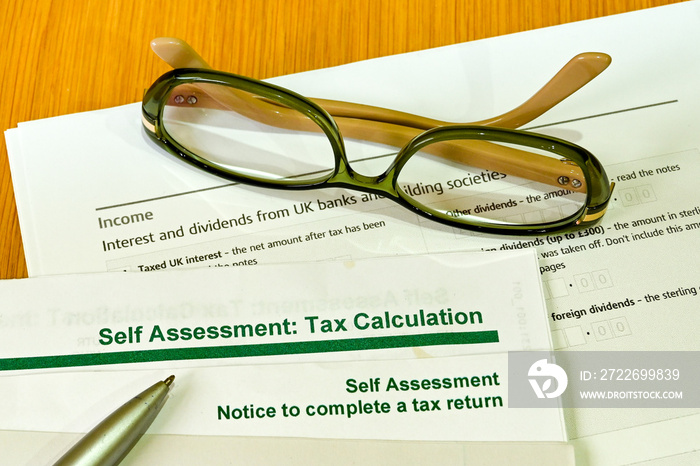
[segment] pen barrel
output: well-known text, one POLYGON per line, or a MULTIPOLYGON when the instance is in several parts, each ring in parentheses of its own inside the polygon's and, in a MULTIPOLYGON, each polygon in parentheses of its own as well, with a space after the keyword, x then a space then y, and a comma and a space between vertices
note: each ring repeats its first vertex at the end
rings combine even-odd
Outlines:
POLYGON ((164 403, 169 390, 169 385, 160 381, 144 391, 123 405, 111 414, 87 434, 56 462, 53 466, 111 466, 119 464, 149 427, 158 414, 164 403))

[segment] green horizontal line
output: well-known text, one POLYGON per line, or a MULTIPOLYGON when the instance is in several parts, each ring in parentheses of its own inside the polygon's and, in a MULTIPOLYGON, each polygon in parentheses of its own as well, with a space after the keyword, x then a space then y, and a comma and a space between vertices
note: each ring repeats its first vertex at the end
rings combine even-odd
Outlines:
POLYGON ((299 354, 368 350, 411 347, 495 343, 499 341, 498 331, 489 331, 444 333, 392 336, 315 341, 242 345, 162 349, 66 355, 46 356, 0 359, 0 371, 70 367, 163 361, 230 358, 299 354))

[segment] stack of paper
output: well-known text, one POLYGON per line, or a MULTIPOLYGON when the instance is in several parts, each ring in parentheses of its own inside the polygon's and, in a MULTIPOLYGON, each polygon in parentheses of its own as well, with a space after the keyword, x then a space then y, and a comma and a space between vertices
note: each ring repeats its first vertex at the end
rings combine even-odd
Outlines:
MULTIPOLYGON (((590 229, 546 237, 512 238, 468 233, 428 222, 386 200, 342 190, 283 193, 227 183, 184 164, 156 147, 141 130, 140 104, 19 124, 6 135, 29 272, 34 276, 92 272, 152 271, 156 273, 52 278, 0 284, 3 314, 0 327, 4 351, 16 364, 0 378, 6 398, 1 429, 83 431, 104 413, 94 386, 113 384, 121 396, 163 369, 180 366, 185 378, 153 430, 167 434, 247 435, 412 440, 566 440, 559 409, 470 411, 468 416, 431 409, 430 399, 446 409, 449 394, 387 391, 387 381, 455 377, 453 369, 481 375, 504 370, 504 351, 553 348, 582 351, 698 351, 698 236, 700 196, 695 180, 700 176, 700 95, 697 91, 700 62, 700 3, 688 3, 277 78, 271 81, 307 96, 365 103, 456 122, 478 121, 508 111, 527 99, 577 53, 593 51, 612 55, 612 65, 590 84, 529 125, 531 130, 567 139, 587 148, 599 158, 616 186, 610 208, 600 224, 590 229), (241 323, 261 325, 255 352, 234 357, 223 327, 241 323), (452 324, 420 329, 390 328, 393 316, 432 314, 452 317, 452 324), (287 352, 302 340, 320 349, 337 340, 342 351, 300 351, 287 357, 266 345, 281 343, 287 352), (46 379, 58 388, 49 411, 32 398, 46 379), (435 335, 463 333, 485 339, 473 344, 443 344, 435 335), (246 407, 257 416, 274 406, 276 419, 230 419, 246 407), (456 312, 482 311, 483 323, 455 324, 456 312), (46 358, 54 353, 65 357, 63 366, 83 366, 78 376, 46 358), (346 414, 332 418, 323 414, 331 404, 342 406, 346 414), (144 353, 161 359, 130 366, 128 357, 142 358, 144 353), (522 304, 527 329, 512 319, 522 304), (394 409, 403 400, 414 421, 394 409), (284 404, 299 407, 299 416, 282 412, 284 404), (350 349, 351 339, 378 346, 350 349), (211 346, 216 358, 190 349, 211 346), (380 345, 397 338, 402 344, 392 350, 380 345), (84 355, 112 354, 107 363, 84 355), (433 343, 405 338, 415 332, 433 343), (279 328, 284 333, 274 340, 267 334, 279 328), (81 402, 91 414, 76 412, 81 402)), ((594 464, 624 464, 671 457, 692 460, 700 445, 697 408, 647 410, 568 410, 566 428, 580 458, 594 464)))

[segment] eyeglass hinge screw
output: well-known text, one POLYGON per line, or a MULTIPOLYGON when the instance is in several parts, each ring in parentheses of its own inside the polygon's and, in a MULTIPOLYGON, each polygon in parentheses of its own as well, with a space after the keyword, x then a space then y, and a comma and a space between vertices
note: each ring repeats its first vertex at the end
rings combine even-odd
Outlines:
POLYGON ((196 96, 192 95, 191 95, 186 98, 184 96, 180 95, 176 95, 174 98, 174 102, 179 105, 184 103, 186 102, 191 105, 192 105, 196 104, 198 100, 196 96))

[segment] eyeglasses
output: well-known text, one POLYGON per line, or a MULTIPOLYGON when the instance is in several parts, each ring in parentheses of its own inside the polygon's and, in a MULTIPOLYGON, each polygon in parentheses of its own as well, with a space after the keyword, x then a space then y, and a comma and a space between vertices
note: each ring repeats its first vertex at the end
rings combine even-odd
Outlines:
POLYGON ((386 109, 337 101, 308 99, 284 88, 254 79, 209 69, 205 62, 183 42, 163 39, 152 44, 158 53, 177 68, 160 77, 145 94, 142 109, 143 123, 147 133, 169 152, 202 169, 226 179, 252 185, 281 189, 347 188, 387 198, 425 217, 454 227, 503 234, 547 233, 595 222, 604 214, 613 189, 599 161, 584 148, 560 139, 514 129, 540 115, 599 74, 610 61, 604 54, 582 54, 570 62, 534 97, 511 112, 477 124, 457 125, 386 109))

